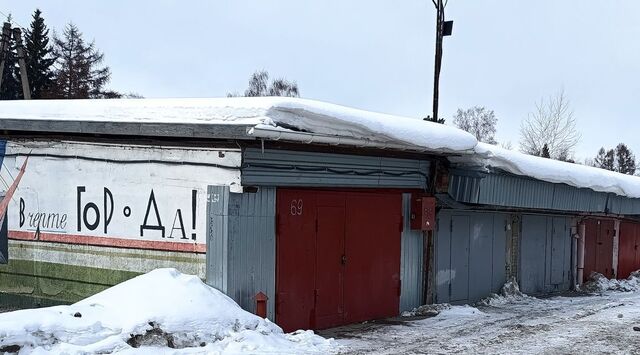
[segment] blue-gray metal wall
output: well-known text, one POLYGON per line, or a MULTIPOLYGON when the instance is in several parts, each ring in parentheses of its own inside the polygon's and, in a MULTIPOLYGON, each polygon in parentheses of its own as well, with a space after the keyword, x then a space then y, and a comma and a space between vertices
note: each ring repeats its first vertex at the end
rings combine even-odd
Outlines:
POLYGON ((429 161, 421 160, 392 158, 375 156, 366 156, 312 152, 267 149, 263 151, 259 149, 248 148, 243 151, 243 157, 241 181, 243 186, 290 186, 331 187, 366 187, 407 188, 426 189, 429 170, 429 161))
POLYGON ((409 311, 423 304, 423 293, 424 288, 423 283, 423 272, 424 238, 422 230, 411 230, 411 194, 405 193, 403 196, 403 231, 401 237, 401 283, 400 312, 409 311))
POLYGON ((245 310, 255 313, 255 295, 259 292, 265 293, 269 299, 267 313, 268 318, 273 320, 275 313, 275 198, 275 188, 261 188, 255 193, 244 193, 240 194, 230 193, 227 186, 209 186, 208 214, 209 218, 207 261, 207 282, 224 292, 238 303, 245 310))
POLYGON ((438 213, 437 230, 435 236, 435 303, 464 303, 474 302, 499 291, 506 280, 505 272, 506 266, 506 231, 509 215, 491 212, 480 212, 449 210, 442 210, 438 213))
POLYGON ((571 219, 567 217, 558 217, 539 215, 523 215, 521 221, 520 257, 519 283, 522 291, 529 294, 537 294, 569 290, 571 284, 571 219))

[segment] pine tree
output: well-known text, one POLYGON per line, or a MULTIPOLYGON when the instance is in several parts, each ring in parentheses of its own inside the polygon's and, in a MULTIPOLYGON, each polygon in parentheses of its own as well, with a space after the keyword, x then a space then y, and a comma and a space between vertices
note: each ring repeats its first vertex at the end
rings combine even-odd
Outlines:
POLYGON ((26 59, 27 73, 31 90, 32 98, 37 99, 45 98, 51 96, 54 83, 54 74, 51 66, 55 63, 56 59, 53 55, 53 49, 49 44, 49 31, 41 15, 43 13, 37 8, 32 16, 33 19, 31 23, 30 28, 25 34, 26 59))
POLYGON ((636 170, 636 164, 634 155, 632 153, 624 143, 621 143, 616 147, 615 152, 617 163, 617 171, 624 174, 634 175, 636 170))
POLYGON ((105 92, 102 90, 110 78, 110 70, 108 66, 100 67, 105 56, 95 48, 94 42, 86 44, 82 37, 82 34, 74 24, 70 23, 65 28, 62 39, 54 36, 54 53, 60 68, 56 73, 56 96, 62 98, 74 99, 97 98, 103 98, 105 92))
POLYGON ((550 158, 550 153, 548 145, 545 143, 542 148, 540 155, 542 157, 546 158, 550 158))
POLYGON ((598 152, 598 153, 594 159, 593 165, 596 167, 612 171, 617 171, 615 154, 614 150, 606 150, 602 146, 598 152))
MULTIPOLYGON (((9 100, 22 99, 23 95, 19 73, 19 68, 17 58, 16 43, 11 37, 8 42, 9 47, 5 54, 5 64, 2 76, 2 81, 0 91, 0 100, 9 100)), ((11 15, 9 15, 6 22, 11 22, 11 15)))

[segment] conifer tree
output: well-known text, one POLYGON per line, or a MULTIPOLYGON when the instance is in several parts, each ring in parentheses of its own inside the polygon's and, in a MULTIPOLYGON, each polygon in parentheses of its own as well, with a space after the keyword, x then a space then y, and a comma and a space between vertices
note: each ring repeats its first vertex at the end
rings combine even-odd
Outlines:
POLYGON ((94 42, 86 43, 83 38, 82 34, 74 24, 69 23, 64 30, 62 39, 54 36, 54 53, 60 67, 56 74, 56 96, 62 98, 75 99, 98 98, 103 98, 105 91, 102 90, 110 78, 110 70, 108 66, 101 66, 104 58, 103 54, 95 48, 94 42))
POLYGON ((49 31, 45 23, 40 10, 37 8, 32 16, 33 19, 30 25, 30 29, 25 33, 26 61, 27 70, 32 98, 37 99, 45 98, 51 96, 54 83, 54 73, 51 66, 55 63, 56 59, 53 55, 53 49, 49 44, 49 31))
MULTIPOLYGON (((11 37, 8 41, 9 47, 6 52, 4 57, 5 61, 4 69, 2 74, 2 81, 0 89, 0 100, 10 100, 21 99, 23 96, 19 72, 17 57, 16 45, 14 40, 11 37)), ((6 22, 11 22, 11 15, 9 15, 6 22)))
POLYGON ((542 157, 546 158, 550 158, 550 153, 548 145, 545 143, 542 148, 540 155, 542 157))
POLYGON ((624 143, 621 143, 616 147, 615 152, 617 163, 617 171, 624 174, 634 175, 636 170, 636 166, 635 157, 629 149, 624 143))

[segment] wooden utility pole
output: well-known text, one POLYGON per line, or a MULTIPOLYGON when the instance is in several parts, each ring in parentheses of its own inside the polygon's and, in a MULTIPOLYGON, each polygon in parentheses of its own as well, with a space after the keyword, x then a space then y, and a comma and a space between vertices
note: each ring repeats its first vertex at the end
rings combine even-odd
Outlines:
POLYGON ((25 100, 30 100, 31 96, 26 67, 25 56, 24 48, 22 42, 22 34, 20 28, 17 27, 13 29, 13 33, 16 44, 18 59, 20 70, 23 94, 25 100))
POLYGON ((6 53, 9 49, 9 45, 11 36, 11 23, 5 22, 2 29, 2 33, 0 39, 0 88, 1 90, 4 71, 6 57, 6 53))

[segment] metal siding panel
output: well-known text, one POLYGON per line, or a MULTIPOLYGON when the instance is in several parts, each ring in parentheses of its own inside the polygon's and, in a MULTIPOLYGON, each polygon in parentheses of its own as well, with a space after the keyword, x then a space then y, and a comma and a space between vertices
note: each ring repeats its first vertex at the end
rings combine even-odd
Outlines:
POLYGON ((566 246, 565 242, 567 238, 565 234, 566 223, 566 219, 562 217, 553 217, 552 221, 551 250, 550 285, 561 285, 564 283, 565 265, 565 250, 566 246))
POLYGON ((426 161, 406 159, 311 152, 276 150, 267 149, 263 153, 261 149, 247 148, 243 153, 242 185, 298 186, 357 187, 389 187, 422 188, 426 187, 430 163, 426 161), (407 174, 402 176, 396 176, 396 174, 407 174))
POLYGON ((454 214, 451 218, 451 277, 452 275, 450 296, 451 302, 466 302, 469 298, 469 268, 470 240, 469 236, 470 228, 470 219, 469 215, 462 215, 454 214))
POLYGON ((450 302, 450 290, 449 288, 452 277, 451 272, 451 239, 450 230, 451 216, 450 211, 442 211, 438 213, 437 228, 435 235, 435 262, 436 268, 435 272, 436 290, 436 298, 434 301, 437 303, 445 303, 450 302))
POLYGON ((403 196, 403 225, 401 255, 401 283, 400 312, 411 310, 422 305, 423 293, 423 240, 424 240, 422 231, 411 229, 411 194, 405 193, 403 196))
POLYGON ((259 291, 264 293, 268 296, 267 309, 267 317, 273 321, 275 313, 275 188, 261 188, 255 193, 231 194, 231 199, 234 212, 230 214, 230 226, 234 226, 229 235, 229 294, 244 310, 255 312, 255 296, 259 291))
POLYGON ((207 215, 208 221, 207 234, 206 273, 206 283, 226 293, 227 292, 228 238, 228 214, 229 192, 229 186, 207 186, 207 215))
POLYGON ((492 271, 492 280, 491 291, 494 293, 498 293, 506 281, 506 231, 507 215, 501 214, 493 214, 493 242, 492 246, 493 250, 492 271))
POLYGON ((480 178, 476 176, 468 176, 466 171, 453 171, 450 176, 449 193, 456 201, 467 203, 473 203, 509 207, 588 212, 605 212, 608 206, 611 213, 640 214, 640 199, 631 199, 610 194, 599 192, 584 188, 578 188, 564 184, 557 184, 536 180, 526 177, 497 173, 487 174, 480 178), (609 206, 606 205, 609 199, 609 206))
POLYGON ((547 217, 536 215, 522 215, 522 227, 520 253, 520 286, 523 292, 528 293, 542 293, 545 289, 545 279, 547 222, 547 217))
POLYGON ((492 214, 479 213, 470 215, 469 242, 469 280, 468 301, 473 302, 490 295, 492 286, 493 239, 494 235, 493 218, 492 214))

